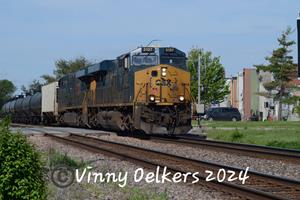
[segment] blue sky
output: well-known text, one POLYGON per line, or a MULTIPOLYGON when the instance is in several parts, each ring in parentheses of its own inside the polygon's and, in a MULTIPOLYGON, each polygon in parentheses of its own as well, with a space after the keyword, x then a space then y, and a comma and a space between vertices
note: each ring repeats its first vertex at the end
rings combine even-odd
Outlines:
MULTIPOLYGON (((104 59, 111 59, 140 45, 145 45, 153 39, 161 39, 160 45, 173 46, 187 52, 191 47, 196 46, 213 52, 214 56, 221 56, 221 61, 225 68, 227 76, 234 75, 244 67, 250 67, 254 64, 264 63, 264 57, 270 54, 277 45, 276 39, 280 34, 289 25, 296 29, 296 19, 300 10, 300 0, 218 0, 205 1, 188 0, 184 1, 174 0, 160 0, 142 1, 128 0, 124 1, 118 0, 31 0, 0 0, 0 79, 8 79, 13 81, 19 89, 22 84, 28 85, 33 79, 37 79, 43 74, 49 74, 53 72, 55 60, 62 58, 71 59, 82 55, 95 62, 104 59)), ((290 38, 296 40, 296 31, 290 38)), ((293 54, 296 61, 296 45, 293 54)))

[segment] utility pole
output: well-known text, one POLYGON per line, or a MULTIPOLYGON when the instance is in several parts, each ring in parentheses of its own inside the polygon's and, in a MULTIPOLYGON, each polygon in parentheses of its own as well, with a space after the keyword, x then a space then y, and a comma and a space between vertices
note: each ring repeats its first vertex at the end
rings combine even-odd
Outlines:
POLYGON ((300 79, 300 12, 299 15, 297 19, 297 29, 298 43, 298 50, 297 48, 298 52, 298 79, 300 79))
POLYGON ((198 105, 202 104, 201 103, 201 58, 199 53, 198 58, 198 105))
POLYGON ((198 57, 198 103, 197 107, 198 121, 198 125, 199 129, 201 127, 200 122, 201 118, 200 120, 200 113, 201 97, 201 57, 199 52, 198 57))

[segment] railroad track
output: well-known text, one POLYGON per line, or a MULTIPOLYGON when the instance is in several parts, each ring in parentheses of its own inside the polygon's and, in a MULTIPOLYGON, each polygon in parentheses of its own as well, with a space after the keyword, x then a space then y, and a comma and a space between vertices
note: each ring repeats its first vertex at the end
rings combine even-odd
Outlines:
POLYGON ((218 151, 234 153, 234 154, 245 155, 262 158, 267 159, 274 159, 293 163, 300 164, 300 150, 294 150, 279 148, 270 147, 247 144, 244 144, 228 142, 216 141, 199 139, 198 137, 186 135, 187 136, 169 137, 156 135, 151 137, 151 141, 171 143, 187 146, 210 149, 218 151))
POLYGON ((228 182, 230 181, 219 182, 215 180, 208 182, 205 181, 208 175, 204 170, 210 170, 215 174, 222 169, 228 171, 230 170, 236 174, 238 174, 245 169, 236 168, 219 164, 192 159, 165 153, 156 151, 133 146, 104 140, 96 138, 71 134, 66 137, 45 134, 49 137, 61 142, 66 143, 90 150, 121 158, 138 164, 151 169, 155 169, 159 166, 168 168, 168 170, 174 174, 178 172, 185 174, 189 172, 199 172, 197 175, 200 181, 195 184, 197 184, 214 189, 220 192, 224 193, 224 199, 300 199, 300 181, 268 175, 248 170, 248 175, 249 177, 243 185, 240 181, 228 182))
MULTIPOLYGON (((244 144, 218 141, 206 140, 196 135, 192 135, 184 134, 186 135, 181 135, 174 137, 165 136, 161 135, 154 135, 150 136, 151 140, 155 142, 166 143, 170 143, 187 146, 201 148, 205 148, 210 149, 216 151, 227 152, 239 155, 244 155, 266 159, 273 159, 291 163, 300 164, 300 150, 294 150, 279 148, 270 147, 247 144, 244 144)), ((46 128, 54 131, 58 131, 60 130, 51 129, 51 127, 26 125, 22 124, 12 124, 13 126, 18 127, 27 127, 32 130, 41 131, 41 130, 34 128, 37 127, 46 128)), ((112 133, 107 131, 106 131, 106 133, 112 133)), ((63 128, 68 128, 67 126, 63 128)), ((65 130, 62 131, 65 132, 65 130)))

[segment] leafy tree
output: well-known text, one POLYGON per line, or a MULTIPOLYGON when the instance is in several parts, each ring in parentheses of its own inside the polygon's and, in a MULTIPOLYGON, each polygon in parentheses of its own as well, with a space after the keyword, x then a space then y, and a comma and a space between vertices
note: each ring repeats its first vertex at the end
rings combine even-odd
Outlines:
POLYGON ((74 60, 70 60, 60 59, 55 62, 55 68, 56 68, 53 73, 55 74, 53 75, 42 75, 41 78, 43 78, 46 84, 53 82, 61 78, 67 74, 70 73, 77 71, 89 65, 91 65, 90 61, 89 61, 84 57, 79 57, 74 60))
POLYGON ((281 35, 277 40, 279 44, 279 47, 273 51, 271 56, 265 58, 269 64, 267 65, 256 65, 257 70, 267 71, 272 73, 274 79, 270 82, 265 83, 264 86, 268 93, 269 97, 273 99, 275 103, 277 101, 279 106, 278 111, 278 119, 282 121, 282 104, 284 100, 290 98, 290 93, 294 86, 290 83, 292 79, 296 73, 296 68, 293 62, 293 57, 289 54, 293 51, 289 48, 296 43, 288 38, 292 31, 291 27, 289 27, 284 31, 283 31, 281 35))
POLYGON ((27 87, 23 85, 21 86, 21 90, 22 90, 24 94, 28 95, 32 95, 38 92, 41 92, 41 87, 44 85, 38 80, 34 79, 31 84, 30 83, 28 87, 27 87))
POLYGON ((4 79, 5 80, 0 80, 0 109, 4 103, 9 99, 11 98, 16 89, 16 88, 12 82, 8 80, 4 79))
POLYGON ((34 149, 27 141, 25 135, 18 133, 11 133, 9 129, 9 119, 5 118, 0 124, 0 199, 16 199, 41 200, 46 199, 46 185, 45 181, 43 177, 43 166, 41 161, 40 156, 34 149))
POLYGON ((45 82, 45 84, 48 84, 56 81, 57 80, 55 76, 54 78, 54 76, 45 74, 46 75, 42 75, 41 77, 45 82))
POLYGON ((201 59, 201 84, 203 89, 201 92, 201 101, 206 107, 213 103, 219 103, 223 102, 226 95, 229 94, 229 87, 226 83, 225 76, 225 72, 224 68, 220 62, 220 57, 213 57, 211 52, 207 51, 207 52, 202 49, 196 48, 192 48, 188 54, 188 66, 191 73, 191 88, 192 96, 197 100, 198 90, 198 73, 197 75, 198 67, 198 55, 201 59))
POLYGON ((91 64, 87 59, 83 57, 79 57, 74 60, 67 60, 61 59, 56 61, 55 64, 56 69, 54 71, 54 75, 49 75, 45 74, 40 77, 44 80, 43 81, 37 80, 36 79, 31 82, 27 87, 23 85, 22 84, 21 89, 25 95, 32 95, 37 92, 40 92, 42 86, 53 82, 56 81, 65 75, 79 70, 91 64))

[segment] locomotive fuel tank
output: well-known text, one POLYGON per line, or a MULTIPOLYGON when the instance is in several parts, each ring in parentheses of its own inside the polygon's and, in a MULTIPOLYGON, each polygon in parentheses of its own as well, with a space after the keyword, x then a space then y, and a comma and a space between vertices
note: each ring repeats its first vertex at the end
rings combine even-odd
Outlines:
POLYGON ((122 113, 115 111, 105 111, 97 113, 97 117, 98 121, 101 127, 108 130, 120 131, 124 131, 125 130, 124 123, 123 124, 124 117, 122 114, 122 113))

